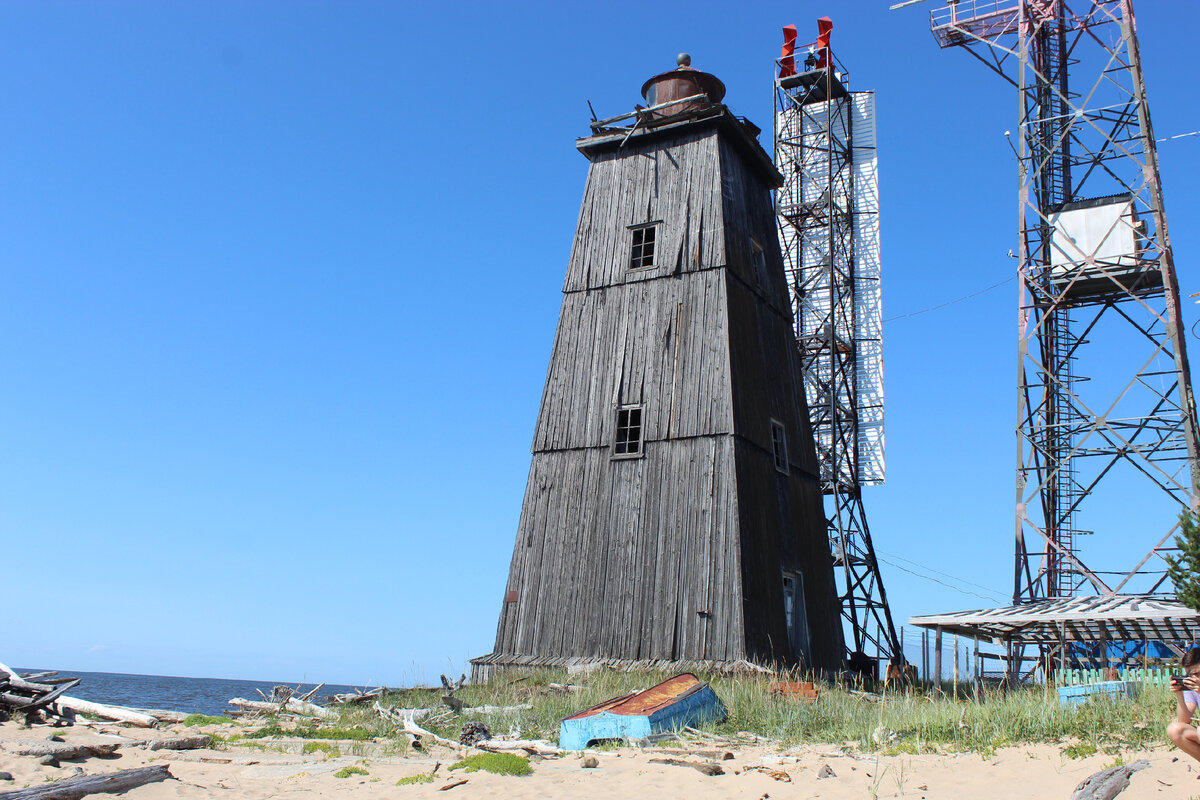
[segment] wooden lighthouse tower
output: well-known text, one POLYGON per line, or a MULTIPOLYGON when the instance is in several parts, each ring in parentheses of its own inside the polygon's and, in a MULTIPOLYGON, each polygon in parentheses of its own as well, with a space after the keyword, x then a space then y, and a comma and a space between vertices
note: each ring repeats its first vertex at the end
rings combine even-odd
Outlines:
POLYGON ((576 146, 591 162, 565 283, 564 298, 533 443, 533 456, 493 653, 473 660, 474 677, 483 679, 497 669, 591 662, 668 661, 716 669, 743 660, 833 669, 841 663, 843 641, 814 448, 770 192, 782 179, 756 140, 758 129, 723 106, 724 85, 680 56, 680 68, 651 78, 642 89, 648 108, 598 123, 576 146))

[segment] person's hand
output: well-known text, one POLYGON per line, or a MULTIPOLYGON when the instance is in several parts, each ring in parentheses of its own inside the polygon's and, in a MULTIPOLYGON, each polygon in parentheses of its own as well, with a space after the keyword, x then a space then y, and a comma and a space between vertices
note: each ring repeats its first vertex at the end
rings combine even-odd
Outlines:
POLYGON ((1181 681, 1171 680, 1169 686, 1170 690, 1175 693, 1179 694, 1186 690, 1195 691, 1200 691, 1200 677, 1193 675, 1188 675, 1181 681))

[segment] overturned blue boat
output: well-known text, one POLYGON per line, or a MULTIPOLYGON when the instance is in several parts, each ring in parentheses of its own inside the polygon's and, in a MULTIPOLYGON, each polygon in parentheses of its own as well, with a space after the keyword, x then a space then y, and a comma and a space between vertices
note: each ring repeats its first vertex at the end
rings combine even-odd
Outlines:
POLYGON ((561 723, 559 747, 565 750, 581 750, 596 742, 615 739, 641 739, 653 734, 680 730, 684 728, 722 720, 727 716, 726 709, 708 683, 689 673, 683 673, 648 689, 614 698, 565 718, 561 723))

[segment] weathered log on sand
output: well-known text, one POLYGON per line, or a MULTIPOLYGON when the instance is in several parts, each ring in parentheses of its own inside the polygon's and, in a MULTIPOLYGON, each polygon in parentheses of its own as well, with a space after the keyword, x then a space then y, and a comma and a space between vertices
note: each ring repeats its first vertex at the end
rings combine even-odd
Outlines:
POLYGON ((1070 800, 1111 800, 1129 786, 1130 777, 1133 773, 1146 768, 1150 766, 1148 760, 1142 759, 1127 765, 1119 765, 1093 774, 1079 784, 1072 795, 1070 800))
POLYGON ((562 755, 562 750, 546 740, 512 740, 490 739, 476 742, 474 746, 480 749, 494 752, 513 751, 523 751, 539 755, 562 755))
POLYGON ((475 749, 467 745, 464 745, 459 742, 444 738, 422 728, 410 717, 405 717, 403 724, 403 728, 404 732, 418 738, 425 737, 445 746, 458 749, 466 749, 468 750, 475 749))
POLYGON ((473 745, 467 745, 437 735, 421 727, 410 717, 405 717, 403 723, 403 731, 410 736, 417 738, 426 738, 448 747, 459 749, 473 750, 477 749, 495 752, 506 751, 524 751, 540 755, 561 755, 562 751, 557 747, 545 740, 506 740, 490 739, 477 742, 473 745))
POLYGON ((65 692, 79 683, 79 678, 72 678, 57 680, 52 683, 38 683, 22 677, 7 665, 0 663, 0 685, 5 691, 0 693, 0 703, 16 711, 21 711, 29 714, 53 703, 65 692), (26 696, 16 693, 24 692, 26 696))
POLYGON ((90 794, 101 793, 120 793, 150 783, 173 778, 165 764, 120 771, 106 774, 71 778, 31 788, 0 792, 0 800, 77 800, 90 794))
POLYGON ((121 743, 97 743, 77 744, 62 742, 27 740, 0 740, 0 751, 23 756, 51 756, 60 760, 70 760, 79 758, 111 756, 121 747, 121 743))
POLYGON ((230 705, 272 713, 286 710, 293 713, 314 716, 323 719, 335 718, 337 713, 323 707, 307 702, 289 698, 285 703, 261 701, 253 701, 242 698, 234 698, 228 701, 230 705))
POLYGON ((185 712, 155 709, 131 708, 130 710, 151 716, 165 723, 181 723, 191 715, 185 712))
POLYGON ((158 720, 154 716, 123 707, 106 705, 67 696, 60 696, 55 700, 55 704, 60 707, 65 708, 80 714, 90 714, 119 722, 127 723, 139 727, 155 728, 158 724, 158 720))
POLYGON ((55 687, 51 685, 38 683, 33 682, 21 677, 16 671, 4 664, 0 662, 0 672, 5 674, 4 678, 11 687, 17 689, 21 689, 32 692, 47 692, 52 691, 55 687))
POLYGON ((725 774, 723 768, 716 764, 705 762, 695 762, 672 758, 651 758, 648 763, 654 763, 688 767, 695 769, 703 774, 710 776, 717 776, 725 774))
POLYGON ((212 742, 212 737, 208 735, 190 735, 192 736, 168 737, 140 742, 125 747, 141 747, 152 751, 167 750, 187 750, 208 748, 212 742))

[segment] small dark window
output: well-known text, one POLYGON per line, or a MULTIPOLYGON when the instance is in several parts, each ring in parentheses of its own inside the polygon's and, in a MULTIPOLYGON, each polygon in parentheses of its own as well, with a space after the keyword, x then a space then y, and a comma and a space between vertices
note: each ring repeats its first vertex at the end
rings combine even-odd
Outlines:
POLYGON ((632 249, 630 263, 630 269, 639 269, 654 266, 654 258, 656 234, 656 225, 648 225, 632 228, 632 249))
POLYGON ((755 277, 759 284, 765 286, 767 282, 767 270, 765 252, 762 246, 753 238, 750 239, 752 263, 755 277))
POLYGON ((631 457, 640 456, 642 452, 642 410, 641 406, 618 408, 616 418, 616 432, 613 453, 614 457, 631 457))
POLYGON ((785 427, 779 422, 773 419, 771 421, 771 434, 774 463, 776 470, 784 474, 789 474, 789 468, 785 427))

